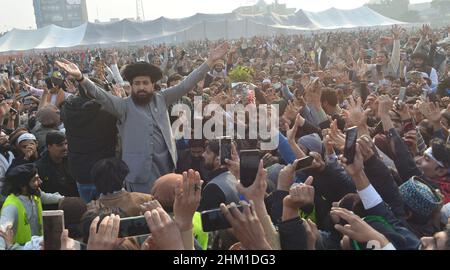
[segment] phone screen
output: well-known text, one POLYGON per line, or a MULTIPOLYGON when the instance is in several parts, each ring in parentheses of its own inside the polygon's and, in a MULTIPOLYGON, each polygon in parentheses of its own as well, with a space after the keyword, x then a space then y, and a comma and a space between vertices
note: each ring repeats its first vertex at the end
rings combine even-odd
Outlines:
POLYGON ((297 164, 296 171, 301 170, 302 170, 311 166, 314 160, 314 158, 309 156, 307 157, 302 159, 297 162, 297 164))
POLYGON ((226 165, 225 160, 227 159, 231 160, 231 145, 232 141, 230 137, 221 137, 220 139, 219 137, 219 142, 220 150, 219 148, 220 154, 220 161, 221 165, 226 165))
POLYGON ((43 211, 43 224, 44 242, 44 246, 45 250, 61 250, 61 235, 65 227, 64 222, 64 211, 60 210, 55 211, 43 211))
POLYGON ((363 82, 360 86, 360 92, 363 105, 366 101, 369 95, 369 92, 368 85, 364 83, 363 82))
POLYGON ((400 89, 399 96, 399 100, 400 102, 404 102, 406 98, 406 87, 401 87, 400 89))
POLYGON ((344 156, 347 160, 347 164, 353 164, 356 152, 356 145, 358 134, 358 132, 357 127, 352 127, 347 130, 346 135, 346 139, 344 152, 344 156))
POLYGON ((146 220, 144 216, 140 216, 138 217, 134 217, 121 219, 120 223, 119 236, 121 238, 130 237, 134 236, 147 235, 151 233, 148 225, 146 220))
POLYGON ((248 150, 244 151, 241 151, 240 156, 240 180, 241 184, 245 187, 247 187, 251 186, 254 182, 258 171, 259 165, 261 158, 261 152, 258 150, 248 150))
MULTIPOLYGON (((203 231, 206 232, 212 232, 226 229, 231 228, 231 226, 227 220, 223 215, 220 209, 215 209, 213 210, 205 211, 201 213, 202 227, 203 231)), ((243 211, 243 207, 242 206, 238 206, 238 210, 242 212, 243 211)))
POLYGON ((54 88, 54 85, 51 78, 46 78, 45 81, 46 85, 49 90, 54 88))

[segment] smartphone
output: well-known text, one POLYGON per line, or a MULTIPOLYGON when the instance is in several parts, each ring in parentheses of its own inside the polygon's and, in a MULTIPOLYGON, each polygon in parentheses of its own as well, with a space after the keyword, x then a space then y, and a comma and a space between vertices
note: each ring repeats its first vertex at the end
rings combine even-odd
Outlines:
POLYGON ((401 87, 400 90, 399 94, 398 99, 395 104, 395 106, 397 110, 401 110, 405 105, 406 97, 406 87, 401 87))
POLYGON ((120 220, 119 237, 119 238, 123 238, 136 236, 147 235, 151 233, 150 229, 144 216, 138 216, 140 217, 135 217, 125 218, 120 220))
POLYGON ((356 152, 356 144, 358 136, 358 131, 357 127, 351 127, 353 128, 349 128, 346 132, 346 139, 344 151, 344 156, 347 160, 347 164, 353 164, 356 152))
POLYGON ((384 131, 384 129, 382 121, 380 121, 376 126, 374 132, 376 134, 382 134, 384 131))
POLYGON ((219 148, 220 164, 223 165, 227 165, 225 162, 226 158, 227 159, 231 160, 231 145, 232 141, 231 137, 220 137, 219 140, 219 148))
POLYGON ((47 89, 49 89, 49 90, 54 88, 54 85, 51 78, 49 77, 45 79, 45 84, 46 82, 47 89))
POLYGON ((18 114, 18 111, 16 109, 12 108, 10 108, 10 114, 18 114))
POLYGON ((64 222, 64 211, 60 210, 55 211, 43 211, 43 222, 44 244, 44 250, 61 250, 61 235, 65 227, 64 222))
POLYGON ((401 87, 400 90, 399 95, 399 99, 398 97, 399 102, 403 102, 403 104, 406 100, 406 89, 407 91, 406 87, 401 87))
MULTIPOLYGON (((205 211, 201 213, 202 227, 203 231, 206 232, 212 232, 221 230, 225 230, 231 228, 231 226, 227 220, 223 215, 221 210, 219 209, 215 209, 213 210, 205 211)), ((243 206, 239 206, 237 207, 239 211, 243 212, 243 206)))
POLYGON ((313 164, 314 158, 310 156, 309 156, 302 159, 301 159, 297 162, 297 166, 295 170, 297 171, 302 170, 309 167, 313 164))
POLYGON ((258 150, 245 150, 240 152, 240 180, 241 184, 245 187, 250 187, 254 182, 258 171, 260 160, 261 162, 261 152, 258 150))
POLYGON ((31 96, 31 95, 28 91, 24 90, 20 91, 20 97, 23 98, 28 97, 26 96, 31 96))

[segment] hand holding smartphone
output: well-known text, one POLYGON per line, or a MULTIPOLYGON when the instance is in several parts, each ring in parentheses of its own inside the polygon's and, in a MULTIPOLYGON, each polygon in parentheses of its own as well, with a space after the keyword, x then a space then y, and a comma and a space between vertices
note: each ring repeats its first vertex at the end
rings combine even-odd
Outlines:
POLYGON ((232 159, 231 154, 232 153, 231 149, 231 145, 232 141, 231 137, 220 137, 219 140, 219 148, 220 164, 223 165, 227 165, 225 161, 226 159, 230 160, 232 159))
POLYGON ((344 151, 344 156, 347 160, 347 164, 353 164, 354 162, 356 151, 356 146, 358 135, 358 131, 357 127, 351 127, 353 128, 349 128, 346 132, 346 139, 344 151))
POLYGON ((48 90, 50 90, 54 88, 54 85, 51 78, 49 77, 45 79, 46 86, 48 90))
POLYGON ((261 159, 261 152, 258 150, 246 150, 240 152, 240 180, 241 184, 245 187, 250 187, 254 182, 257 175, 259 166, 261 159))
POLYGON ((121 219, 120 221, 119 238, 123 238, 136 236, 147 235, 151 233, 147 222, 144 216, 140 216, 138 217, 133 217, 121 219))
POLYGON ((301 159, 297 162, 296 171, 300 171, 306 169, 312 165, 314 161, 314 158, 310 156, 301 159))
MULTIPOLYGON (((221 230, 225 230, 231 228, 231 226, 228 221, 222 213, 221 209, 215 209, 213 210, 205 211, 201 213, 202 226, 203 231, 206 232, 212 232, 221 230)), ((243 212, 243 206, 238 206, 237 209, 241 212, 243 212)))
POLYGON ((396 108, 400 110, 401 109, 402 109, 404 105, 405 107, 406 95, 406 87, 401 87, 400 90, 398 100, 396 103, 396 108))

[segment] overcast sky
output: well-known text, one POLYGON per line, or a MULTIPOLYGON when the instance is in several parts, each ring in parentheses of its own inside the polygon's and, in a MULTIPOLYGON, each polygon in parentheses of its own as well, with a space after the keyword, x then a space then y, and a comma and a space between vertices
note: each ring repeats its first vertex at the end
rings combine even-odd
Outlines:
MULTIPOLYGON (((147 20, 157 18, 163 16, 170 18, 180 18, 190 16, 196 13, 223 13, 230 12, 238 6, 255 4, 258 0, 155 0, 143 0, 145 16, 147 20)), ((35 22, 32 0, 0 0, 0 31, 5 31, 14 28, 18 28, 27 29, 36 27, 35 22)), ((93 21, 98 18, 102 21, 109 21, 110 18, 125 18, 136 17, 136 8, 134 0, 87 0, 89 20, 93 21)), ((332 7, 347 9, 355 8, 361 6, 369 0, 279 0, 280 3, 286 3, 289 7, 314 11, 320 11, 332 7)), ((411 3, 428 2, 432 0, 411 0, 411 3)), ((266 0, 267 4, 275 0, 266 0)))

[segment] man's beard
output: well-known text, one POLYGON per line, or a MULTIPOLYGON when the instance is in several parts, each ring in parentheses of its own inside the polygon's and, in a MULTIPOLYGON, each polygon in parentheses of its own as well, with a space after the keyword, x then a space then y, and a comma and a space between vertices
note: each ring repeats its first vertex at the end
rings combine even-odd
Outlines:
POLYGON ((215 168, 213 163, 207 163, 205 162, 204 166, 206 170, 213 171, 215 168))
POLYGON ((41 196, 41 192, 39 188, 35 189, 32 189, 32 188, 28 186, 27 188, 28 190, 29 195, 31 196, 35 196, 39 197, 41 196))
POLYGON ((139 106, 143 106, 147 105, 152 101, 153 97, 153 93, 149 93, 142 91, 141 91, 137 93, 133 92, 131 94, 132 99, 135 104, 139 106), (139 93, 144 93, 147 95, 143 96, 140 96, 139 93))

